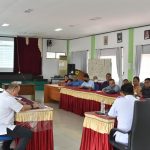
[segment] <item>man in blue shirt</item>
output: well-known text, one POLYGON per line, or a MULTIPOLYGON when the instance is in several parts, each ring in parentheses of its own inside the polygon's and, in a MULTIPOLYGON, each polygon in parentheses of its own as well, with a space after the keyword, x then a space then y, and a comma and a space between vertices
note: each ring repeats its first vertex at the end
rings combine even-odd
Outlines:
POLYGON ((93 81, 89 79, 89 76, 86 72, 84 75, 84 81, 81 85, 81 88, 88 89, 94 89, 94 81, 93 81))
POLYGON ((73 75, 73 81, 70 82, 65 85, 70 86, 82 86, 80 85, 84 82, 83 81, 79 80, 78 79, 76 75, 73 75))
POLYGON ((109 82, 109 86, 106 87, 102 89, 103 92, 111 94, 119 93, 120 92, 120 88, 117 84, 116 86, 114 79, 110 79, 109 82))

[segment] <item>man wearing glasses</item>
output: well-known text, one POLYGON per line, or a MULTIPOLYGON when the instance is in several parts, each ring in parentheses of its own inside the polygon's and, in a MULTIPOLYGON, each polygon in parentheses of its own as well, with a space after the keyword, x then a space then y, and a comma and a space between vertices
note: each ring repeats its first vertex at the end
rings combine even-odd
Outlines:
MULTIPOLYGON (((18 84, 14 83, 13 83, 9 85, 8 88, 1 93, 0 94, 0 135, 5 135, 9 136, 13 138, 19 138, 19 142, 16 148, 16 150, 25 150, 26 146, 32 135, 32 131, 30 131, 30 129, 20 126, 16 125, 14 125, 14 118, 15 112, 24 111, 29 110, 33 108, 37 108, 39 107, 37 103, 33 103, 32 105, 24 105, 20 102, 15 99, 16 95, 17 97, 20 89, 20 87, 18 84)), ((10 141, 4 141, 2 148, 4 150, 11 150, 10 147, 12 140, 8 140, 10 141)))

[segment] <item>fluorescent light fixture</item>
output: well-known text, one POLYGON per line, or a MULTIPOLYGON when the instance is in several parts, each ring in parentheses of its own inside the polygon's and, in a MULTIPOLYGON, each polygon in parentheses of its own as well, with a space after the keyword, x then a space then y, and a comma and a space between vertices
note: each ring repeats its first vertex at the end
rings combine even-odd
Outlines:
POLYGON ((5 23, 0 26, 6 27, 10 25, 6 23, 5 23))
POLYGON ((89 20, 94 21, 102 19, 101 17, 92 17, 94 18, 90 18, 89 20))
POLYGON ((30 13, 34 10, 33 9, 29 9, 31 8, 27 9, 23 12, 26 13, 30 13))
POLYGON ((53 31, 59 31, 64 30, 62 28, 58 28, 53 31))

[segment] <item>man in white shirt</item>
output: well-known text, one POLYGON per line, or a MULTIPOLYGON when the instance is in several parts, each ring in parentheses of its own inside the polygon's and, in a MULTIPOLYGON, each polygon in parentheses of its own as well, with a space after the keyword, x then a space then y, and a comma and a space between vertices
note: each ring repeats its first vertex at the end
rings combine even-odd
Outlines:
MULTIPOLYGON (((122 97, 118 97, 114 102, 108 114, 109 116, 113 117, 117 117, 118 125, 117 123, 117 128, 122 130, 125 131, 130 131, 131 129, 132 122, 133 118, 134 104, 134 103, 136 99, 133 95, 134 94, 133 87, 131 83, 126 83, 128 84, 122 85, 121 89, 121 93, 122 97)), ((117 131, 114 136, 115 136, 115 139, 117 142, 127 144, 128 142, 128 134, 124 134, 117 131)))
MULTIPOLYGON (((20 89, 20 86, 17 84, 10 84, 8 87, 8 89, 3 91, 3 93, 0 93, 0 135, 5 135, 9 136, 13 138, 19 138, 19 143, 16 148, 16 150, 25 150, 27 144, 32 135, 32 131, 30 131, 30 129, 16 125, 14 125, 14 113, 17 112, 22 111, 29 110, 33 108, 37 108, 38 106, 38 104, 37 103, 33 103, 33 105, 22 105, 21 102, 18 101, 14 98, 17 96, 20 89)), ((12 141, 4 141, 2 148, 4 150, 10 150, 10 145, 12 141)))
POLYGON ((89 79, 89 76, 86 72, 84 75, 84 81, 81 85, 81 88, 90 89, 94 89, 94 81, 93 81, 89 79))

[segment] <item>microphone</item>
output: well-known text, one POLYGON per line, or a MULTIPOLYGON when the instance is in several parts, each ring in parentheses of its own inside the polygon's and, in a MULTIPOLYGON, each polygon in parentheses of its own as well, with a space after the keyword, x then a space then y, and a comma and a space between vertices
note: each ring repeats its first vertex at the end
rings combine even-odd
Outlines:
POLYGON ((24 81, 25 79, 25 77, 23 73, 21 73, 21 75, 23 79, 24 81))

